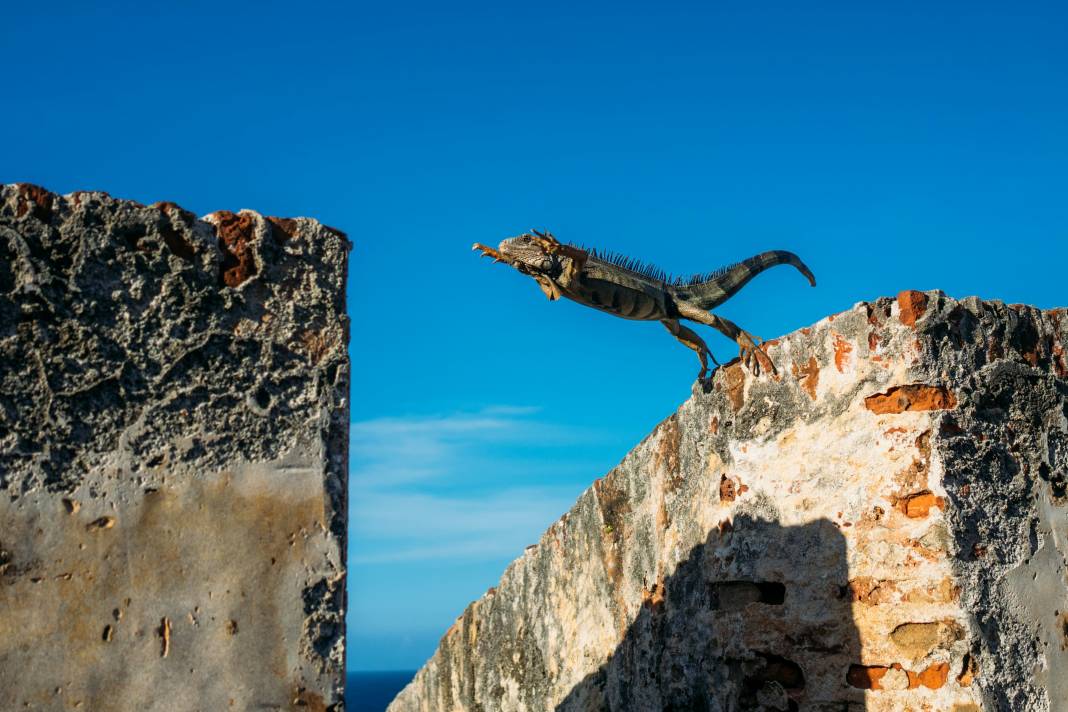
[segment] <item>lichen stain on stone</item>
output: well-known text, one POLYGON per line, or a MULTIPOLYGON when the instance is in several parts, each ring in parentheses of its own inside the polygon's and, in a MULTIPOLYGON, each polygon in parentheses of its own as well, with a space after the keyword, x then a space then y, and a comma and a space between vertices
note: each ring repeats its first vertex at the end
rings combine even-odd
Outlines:
POLYGON ((836 368, 840 373, 844 373, 844 368, 849 359, 849 355, 853 350, 852 344, 844 337, 840 334, 834 332, 834 361, 836 368))
POLYGON ((244 212, 237 214, 224 210, 213 213, 215 221, 219 246, 223 254, 220 270, 220 283, 230 287, 237 287, 256 274, 257 270, 253 253, 253 242, 255 234, 256 220, 253 214, 244 212))
POLYGON ((899 318, 902 324, 910 327, 914 327, 917 321, 923 316, 926 311, 928 303, 928 296, 923 292, 911 290, 904 290, 898 294, 897 301, 899 308, 899 318))
POLYGON ((741 409, 744 403, 744 399, 745 373, 740 363, 735 363, 723 367, 723 375, 722 379, 716 381, 717 387, 721 384, 726 391, 727 396, 732 406, 732 410, 736 413, 741 409))
POLYGON ((662 573, 653 585, 642 590, 642 605, 655 610, 662 608, 665 597, 665 587, 662 573))
POLYGON ((874 330, 869 332, 868 339, 868 345, 869 351, 873 353, 876 352, 880 344, 879 334, 874 330))
POLYGON ((662 469, 668 474, 668 483, 671 488, 676 490, 682 485, 683 481, 679 476, 680 466, 680 455, 681 435, 676 414, 665 419, 657 428, 658 438, 654 459, 654 468, 662 469))
POLYGON ((816 400, 816 391, 819 380, 819 367, 815 356, 811 356, 807 362, 803 365, 794 362, 791 367, 794 376, 812 400, 816 400))
POLYGON ((720 488, 720 502, 725 503, 732 502, 749 490, 749 487, 736 477, 732 478, 725 474, 721 477, 720 488))
POLYGON ((944 386, 934 386, 923 384, 910 384, 892 387, 885 392, 871 395, 865 398, 865 407, 875 414, 895 414, 912 411, 946 410, 955 408, 957 404, 956 396, 944 386))
POLYGON ((930 442, 931 430, 925 430, 916 437, 915 444, 918 456, 914 458, 908 467, 894 475, 894 481, 898 486, 898 490, 890 498, 892 502, 896 503, 912 494, 929 490, 928 479, 931 455, 930 442))
POLYGON ((660 495, 655 517, 655 525, 658 531, 665 531, 671 526, 672 518, 668 510, 663 495, 660 495))
POLYGON ((28 212, 33 217, 45 223, 50 222, 53 215, 53 209, 56 196, 47 190, 37 185, 23 183, 18 185, 18 194, 19 198, 16 210, 16 217, 24 217, 28 212))
POLYGON ((1068 377, 1068 363, 1065 358, 1065 351, 1061 343, 1055 342, 1051 349, 1052 358, 1055 374, 1060 378, 1064 378, 1068 377))
POLYGON ((730 503, 734 501, 736 497, 736 490, 734 481, 731 479, 724 473, 721 477, 719 488, 719 497, 721 503, 730 503))
POLYGON ((900 594, 897 584, 892 581, 880 580, 873 577, 860 576, 849 580, 846 593, 850 600, 867 605, 877 605, 891 602, 900 594))
POLYGON ((613 600, 616 608, 616 617, 621 631, 626 629, 627 623, 625 605, 622 594, 622 586, 624 574, 624 550, 626 519, 631 510, 630 501, 625 492, 616 486, 612 473, 594 482, 594 490, 603 523, 601 535, 602 541, 602 559, 605 575, 611 583, 613 600))

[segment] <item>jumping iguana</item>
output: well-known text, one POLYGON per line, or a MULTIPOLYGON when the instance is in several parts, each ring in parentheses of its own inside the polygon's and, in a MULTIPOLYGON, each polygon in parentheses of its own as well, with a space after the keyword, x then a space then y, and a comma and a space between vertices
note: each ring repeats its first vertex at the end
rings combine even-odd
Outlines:
POLYGON ((711 326, 738 344, 742 363, 757 375, 762 364, 774 374, 774 366, 759 345, 762 341, 741 329, 731 322, 708 311, 729 299, 760 272, 777 265, 792 264, 815 286, 815 276, 793 252, 769 251, 711 273, 696 275, 688 279, 672 279, 664 271, 621 256, 598 252, 559 242, 552 233, 535 231, 502 241, 496 250, 476 242, 472 247, 534 279, 549 299, 554 300, 562 296, 623 318, 661 322, 680 342, 697 353, 702 368, 697 378, 703 381, 708 371, 709 349, 699 335, 678 321, 686 319, 711 326))

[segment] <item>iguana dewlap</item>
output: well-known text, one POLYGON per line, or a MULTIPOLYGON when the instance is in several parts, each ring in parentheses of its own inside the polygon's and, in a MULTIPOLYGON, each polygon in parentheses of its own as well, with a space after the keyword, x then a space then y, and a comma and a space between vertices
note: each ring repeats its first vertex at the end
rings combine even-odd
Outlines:
POLYGON ((698 379, 704 379, 708 372, 709 348, 697 333, 679 323, 682 318, 711 326, 739 344, 741 361, 756 374, 762 362, 773 373, 774 366, 759 345, 760 341, 731 322, 708 311, 731 297, 760 272, 777 265, 792 264, 815 286, 815 277, 799 257, 788 251, 769 251, 717 271, 684 279, 670 279, 664 271, 621 256, 609 255, 559 242, 551 234, 535 231, 502 241, 496 250, 476 242, 473 247, 533 278, 551 301, 563 297, 623 318, 660 322, 682 343, 696 352, 701 364, 698 379))

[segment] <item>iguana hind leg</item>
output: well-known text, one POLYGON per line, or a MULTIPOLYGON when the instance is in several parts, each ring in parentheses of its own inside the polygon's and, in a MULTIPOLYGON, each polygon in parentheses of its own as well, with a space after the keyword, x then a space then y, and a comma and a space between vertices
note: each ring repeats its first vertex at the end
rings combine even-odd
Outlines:
POLYGON ((711 358, 714 364, 719 365, 711 354, 702 338, 692 330, 685 326, 681 325, 677 319, 665 319, 660 321, 677 340, 697 353, 701 366, 701 370, 698 375, 698 380, 704 381, 708 371, 707 359, 711 358))
POLYGON ((773 376, 777 373, 773 363, 761 347, 762 340, 741 329, 731 321, 706 311, 695 305, 685 302, 677 302, 676 307, 682 317, 713 327, 738 344, 740 349, 739 356, 744 366, 751 371, 754 375, 758 375, 762 367, 773 376))

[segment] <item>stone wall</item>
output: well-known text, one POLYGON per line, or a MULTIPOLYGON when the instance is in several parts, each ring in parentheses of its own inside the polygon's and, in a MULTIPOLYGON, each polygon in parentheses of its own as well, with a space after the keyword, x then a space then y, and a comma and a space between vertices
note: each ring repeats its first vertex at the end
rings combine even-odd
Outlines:
POLYGON ((1068 669, 1068 590, 1064 558, 1068 541, 1068 313, 970 299, 955 301, 940 293, 904 292, 896 298, 863 303, 768 345, 779 374, 754 378, 735 363, 719 370, 708 393, 701 389, 599 481, 502 575, 501 583, 469 606, 442 638, 439 649, 390 707, 390 712, 524 710, 697 710, 929 711, 1068 710, 1068 686, 1058 672, 1068 669))
POLYGON ((222 211, 199 218, 169 202, 146 206, 92 191, 57 196, 32 185, 0 187, 0 710, 341 710, 343 686, 349 360, 345 288, 349 242, 343 234, 309 219, 285 219, 222 211))

